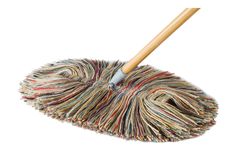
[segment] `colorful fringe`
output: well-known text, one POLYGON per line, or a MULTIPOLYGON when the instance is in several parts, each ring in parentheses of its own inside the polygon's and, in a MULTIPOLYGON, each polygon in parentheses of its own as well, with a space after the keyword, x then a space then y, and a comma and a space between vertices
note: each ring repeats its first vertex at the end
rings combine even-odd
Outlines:
POLYGON ((214 118, 216 117, 218 108, 216 102, 202 91, 194 86, 169 72, 161 71, 149 66, 142 66, 138 67, 133 71, 121 82, 120 82, 115 91, 108 87, 108 83, 114 74, 124 63, 120 62, 111 62, 84 59, 78 60, 69 59, 46 65, 30 74, 21 84, 20 90, 23 95, 23 99, 39 110, 54 118, 71 122, 76 125, 117 136, 129 139, 135 139, 145 141, 154 141, 158 142, 169 141, 176 141, 195 137, 202 134, 211 126, 215 124, 214 118))

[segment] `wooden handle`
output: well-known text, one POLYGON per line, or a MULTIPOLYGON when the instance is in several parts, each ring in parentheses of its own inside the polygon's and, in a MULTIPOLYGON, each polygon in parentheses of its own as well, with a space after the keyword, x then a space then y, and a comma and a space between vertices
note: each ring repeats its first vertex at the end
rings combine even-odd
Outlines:
POLYGON ((198 8, 187 8, 180 14, 167 26, 154 38, 133 58, 123 66, 121 70, 126 74, 127 74, 131 71, 136 67, 137 67, 139 63, 140 63, 155 49, 165 40, 176 30, 186 21, 196 12, 200 9, 198 8))

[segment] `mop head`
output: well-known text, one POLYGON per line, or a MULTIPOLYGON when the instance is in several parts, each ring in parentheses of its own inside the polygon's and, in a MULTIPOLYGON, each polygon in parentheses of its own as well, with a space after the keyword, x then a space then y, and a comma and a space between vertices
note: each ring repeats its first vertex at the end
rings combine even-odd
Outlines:
POLYGON ((20 91, 23 95, 23 99, 32 106, 50 116, 57 119, 70 122, 75 125, 91 129, 101 133, 105 133, 128 139, 134 139, 144 141, 154 141, 158 142, 173 141, 177 141, 194 137, 201 135, 213 125, 214 125, 218 107, 214 99, 207 95, 201 90, 177 76, 171 73, 165 71, 161 71, 147 65, 138 67, 134 70, 122 81, 116 86, 115 90, 109 87, 109 81, 118 69, 122 67, 124 63, 119 61, 113 62, 83 59, 70 59, 48 64, 34 71, 22 82, 20 91))

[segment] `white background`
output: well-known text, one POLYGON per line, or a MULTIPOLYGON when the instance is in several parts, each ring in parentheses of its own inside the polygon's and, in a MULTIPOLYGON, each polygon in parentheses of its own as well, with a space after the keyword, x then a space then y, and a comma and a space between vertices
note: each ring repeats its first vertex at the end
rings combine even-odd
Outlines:
POLYGON ((171 1, 125 0, 112 1, 97 0, 89 1, 35 0, 0 0, 0 116, 0 155, 22 155, 26 156, 33 155, 37 156, 48 155, 116 155, 120 156, 129 155, 157 155, 161 156, 174 155, 234 155, 234 133, 235 129, 234 122, 235 111, 234 92, 234 62, 235 10, 231 1, 171 1), (141 64, 151 64, 157 68, 170 71, 194 84, 216 99, 219 105, 219 114, 216 119, 217 124, 203 135, 197 138, 174 143, 148 143, 137 141, 127 141, 116 137, 100 134, 51 119, 32 108, 22 101, 18 92, 19 84, 29 72, 47 63, 70 58, 83 58, 127 61, 133 56, 179 13, 186 7, 201 7, 202 9, 198 12, 178 30, 141 64))

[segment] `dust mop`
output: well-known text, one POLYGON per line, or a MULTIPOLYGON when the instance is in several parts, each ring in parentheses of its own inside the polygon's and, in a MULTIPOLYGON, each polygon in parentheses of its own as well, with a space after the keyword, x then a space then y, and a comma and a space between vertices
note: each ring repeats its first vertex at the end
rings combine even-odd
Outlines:
POLYGON ((102 60, 78 59, 69 59, 56 62, 45 65, 29 74, 21 84, 20 91, 24 100, 37 109, 51 117, 64 121, 71 122, 72 124, 100 132, 128 139, 132 139, 144 141, 153 141, 157 142, 176 141, 195 137, 201 135, 213 125, 214 125, 218 107, 214 99, 197 87, 177 76, 169 72, 160 70, 148 65, 138 66, 146 57, 166 39, 198 10, 198 8, 187 8, 179 15, 133 58, 127 62, 122 62, 118 61, 110 62, 102 60))

